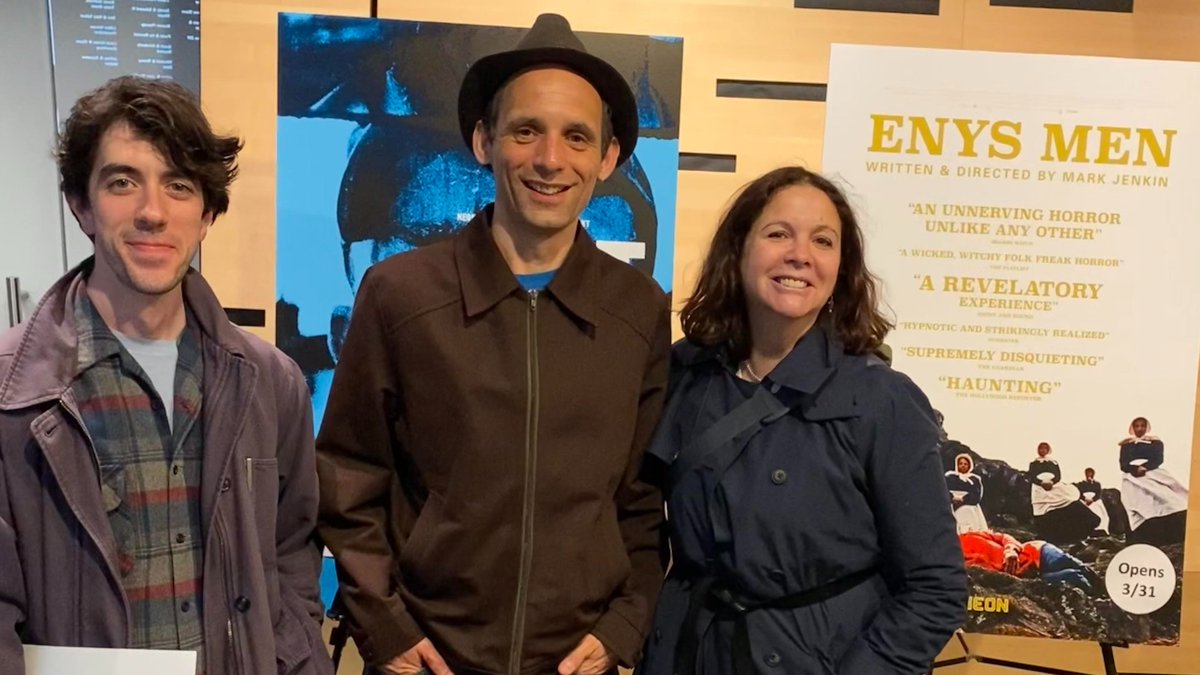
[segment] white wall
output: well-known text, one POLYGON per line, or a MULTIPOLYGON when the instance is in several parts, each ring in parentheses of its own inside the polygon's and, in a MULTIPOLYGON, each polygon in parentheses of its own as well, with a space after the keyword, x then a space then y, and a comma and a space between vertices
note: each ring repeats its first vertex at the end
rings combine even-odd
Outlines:
MULTIPOLYGON (((66 269, 62 209, 52 151, 56 132, 52 80, 50 36, 45 0, 4 0, 0 5, 0 206, 0 277, 19 279, 22 294, 21 311, 26 318, 42 294, 66 269)), ((9 313, 7 296, 0 299, 0 330, 7 328, 9 313)))

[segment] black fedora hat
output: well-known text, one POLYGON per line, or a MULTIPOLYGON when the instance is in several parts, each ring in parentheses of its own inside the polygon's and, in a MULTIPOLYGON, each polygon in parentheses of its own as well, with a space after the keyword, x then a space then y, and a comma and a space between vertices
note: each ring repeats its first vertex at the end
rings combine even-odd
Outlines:
POLYGON ((544 64, 560 65, 578 74, 592 84, 602 99, 610 108, 613 133, 619 144, 618 166, 632 154, 638 138, 638 119, 636 101, 624 77, 607 62, 588 53, 564 17, 556 14, 542 14, 513 50, 492 54, 479 59, 468 70, 461 85, 458 101, 459 126, 464 140, 470 150, 475 126, 486 115, 486 107, 499 88, 512 76, 525 69, 544 64))

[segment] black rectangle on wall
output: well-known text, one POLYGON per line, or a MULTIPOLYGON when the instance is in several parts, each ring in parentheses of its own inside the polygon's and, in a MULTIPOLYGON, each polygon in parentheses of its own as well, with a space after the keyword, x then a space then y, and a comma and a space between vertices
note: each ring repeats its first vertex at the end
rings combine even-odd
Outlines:
POLYGON ((704 153, 695 153, 679 152, 679 171, 695 171, 724 172, 731 173, 736 172, 736 163, 737 157, 733 155, 728 155, 704 153))
POLYGON ((821 102, 826 100, 827 85, 815 83, 797 83, 742 80, 728 80, 718 79, 716 87, 716 96, 721 97, 761 99, 813 101, 821 102))
POLYGON ((795 8, 884 12, 935 15, 939 14, 940 8, 940 0, 794 0, 795 8))
POLYGON ((1102 11, 1132 13, 1134 0, 989 0, 992 6, 1018 7, 1050 9, 1060 9, 1102 11))
POLYGON ((266 325, 265 316, 265 310, 259 309, 237 308, 230 308, 226 307, 224 310, 230 322, 236 325, 246 327, 263 327, 266 325))

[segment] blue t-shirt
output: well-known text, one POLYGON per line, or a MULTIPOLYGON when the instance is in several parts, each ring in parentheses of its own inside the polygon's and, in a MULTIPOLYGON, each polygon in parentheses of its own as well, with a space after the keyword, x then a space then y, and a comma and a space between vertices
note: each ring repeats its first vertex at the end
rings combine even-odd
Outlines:
POLYGON ((545 289, 554 276, 557 270, 551 270, 549 271, 535 274, 515 275, 518 281, 526 291, 540 291, 545 289))

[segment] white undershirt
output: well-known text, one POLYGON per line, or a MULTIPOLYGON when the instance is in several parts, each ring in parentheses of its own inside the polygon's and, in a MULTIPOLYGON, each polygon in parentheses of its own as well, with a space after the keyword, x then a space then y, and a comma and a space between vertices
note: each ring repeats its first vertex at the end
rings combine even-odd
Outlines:
POLYGON ((137 338, 113 331, 115 336, 146 373, 163 404, 169 426, 173 432, 175 374, 178 360, 178 342, 174 340, 152 340, 137 338))

